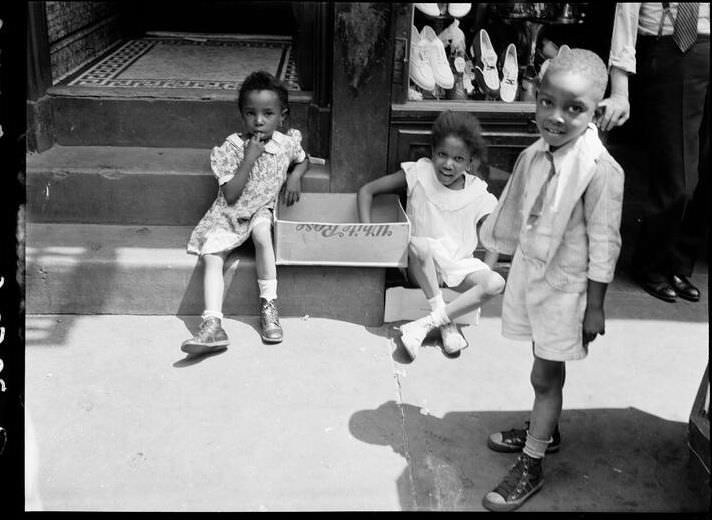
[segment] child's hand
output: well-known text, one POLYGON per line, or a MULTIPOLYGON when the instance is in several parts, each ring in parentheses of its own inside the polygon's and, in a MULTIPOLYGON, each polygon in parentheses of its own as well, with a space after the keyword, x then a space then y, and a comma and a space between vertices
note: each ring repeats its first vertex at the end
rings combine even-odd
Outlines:
POLYGON ((598 334, 603 335, 605 334, 605 321, 603 309, 602 307, 597 307, 587 306, 585 312, 583 322, 583 342, 584 346, 593 341, 598 334))
POLYGON ((282 192, 282 200, 289 206, 299 201, 300 197, 301 187, 301 177, 293 174, 288 176, 286 183, 282 192))
POLYGON ((265 148, 265 144, 261 142, 262 134, 261 132, 257 132, 251 136, 251 138, 246 141, 246 148, 244 158, 245 161, 253 162, 257 160, 258 158, 263 152, 265 148))

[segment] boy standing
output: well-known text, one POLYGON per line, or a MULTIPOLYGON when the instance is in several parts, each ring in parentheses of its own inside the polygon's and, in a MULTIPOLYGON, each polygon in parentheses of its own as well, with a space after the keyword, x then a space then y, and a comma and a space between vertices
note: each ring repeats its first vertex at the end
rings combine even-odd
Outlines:
POLYGON ((603 99, 607 83, 607 68, 594 52, 583 49, 571 49, 552 59, 542 79, 536 100, 536 123, 542 137, 521 153, 496 208, 482 226, 481 242, 487 249, 514 255, 504 295, 502 313, 502 334, 511 339, 532 341, 534 357, 530 380, 536 396, 527 429, 515 429, 492 434, 487 445, 496 451, 523 452, 498 486, 483 498, 483 506, 490 510, 504 511, 517 509, 543 486, 542 460, 546 452, 558 450, 558 424, 561 412, 566 361, 585 358, 588 344, 605 331, 603 304, 607 286, 612 280, 621 245, 620 228, 624 178, 622 169, 601 144, 594 121, 599 102, 603 99))

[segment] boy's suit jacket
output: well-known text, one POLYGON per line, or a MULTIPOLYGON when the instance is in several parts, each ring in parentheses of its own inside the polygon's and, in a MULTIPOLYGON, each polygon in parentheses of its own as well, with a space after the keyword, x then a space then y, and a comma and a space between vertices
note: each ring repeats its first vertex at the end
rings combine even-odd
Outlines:
MULTIPOLYGON (((588 279, 605 283, 612 281, 621 246, 620 227, 623 193, 624 171, 605 149, 599 139, 595 125, 591 125, 562 155, 555 156, 554 161, 560 176, 553 204, 555 213, 550 234, 536 234, 536 239, 550 242, 542 249, 547 252, 544 258, 538 258, 545 270, 545 277, 552 286, 561 290, 575 292, 585 290, 588 279), (563 241, 566 231, 573 233, 586 233, 588 247, 568 247, 563 241)), ((531 171, 530 166, 538 154, 548 154, 548 145, 540 138, 521 153, 496 207, 482 225, 480 240, 485 248, 504 254, 513 254, 524 231, 523 227, 532 208, 533 202, 547 178, 548 172, 541 169, 531 171)))

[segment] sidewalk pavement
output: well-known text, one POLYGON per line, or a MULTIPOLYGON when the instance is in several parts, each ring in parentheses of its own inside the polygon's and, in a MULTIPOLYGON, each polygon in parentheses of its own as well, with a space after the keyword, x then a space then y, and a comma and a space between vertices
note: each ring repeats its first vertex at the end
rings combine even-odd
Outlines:
MULTIPOLYGON (((198 317, 33 315, 26 320, 26 405, 36 438, 27 444, 37 452, 39 502, 45 510, 106 511, 482 510, 481 497, 498 483, 517 455, 490 452, 485 444, 488 433, 524 424, 533 401, 529 377, 532 347, 500 336, 499 301, 488 302, 478 325, 462 328, 471 346, 455 358, 445 357, 435 341, 428 341, 415 361, 408 362, 396 340, 395 322, 376 328, 314 317, 283 318, 284 343, 266 346, 259 339, 257 317, 226 317, 224 324, 232 342, 227 352, 196 359, 185 358, 178 345, 197 327, 198 317)), ((639 290, 623 277, 608 290, 606 335, 595 340, 585 361, 568 363, 562 420, 562 449, 545 460, 545 487, 522 507, 522 511, 631 512, 708 511, 709 491, 693 476, 685 437, 690 410, 708 359, 707 271, 692 278, 704 289, 703 302, 664 304, 639 290)))

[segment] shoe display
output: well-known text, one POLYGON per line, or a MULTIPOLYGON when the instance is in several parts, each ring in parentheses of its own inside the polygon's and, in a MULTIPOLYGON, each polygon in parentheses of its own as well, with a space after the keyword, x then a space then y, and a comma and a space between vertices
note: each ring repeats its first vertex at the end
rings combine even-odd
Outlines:
POLYGON ((450 355, 454 354, 468 347, 469 344, 459 331, 456 324, 451 322, 451 323, 441 326, 440 331, 443 344, 443 350, 450 355))
POLYGON ((261 311, 260 323, 261 327, 261 336, 263 341, 269 343, 278 343, 282 341, 283 337, 283 332, 279 322, 279 317, 276 305, 276 300, 267 300, 260 297, 261 311))
POLYGON ((420 34, 415 26, 412 26, 411 31, 409 71, 409 77, 417 86, 427 91, 432 91, 435 87, 435 80, 431 66, 423 51, 420 34))
POLYGON ((482 502, 483 506, 490 511, 512 511, 517 509, 543 487, 543 475, 541 459, 536 459, 522 452, 505 477, 492 492, 487 493, 482 502))
POLYGON ((208 317, 203 319, 198 333, 190 339, 183 342, 181 346, 182 351, 192 355, 196 355, 223 350, 225 350, 229 344, 228 336, 221 326, 221 319, 214 317, 208 317))
POLYGON ((700 300, 700 292, 698 288, 694 286, 686 276, 677 274, 679 275, 673 275, 670 280, 671 285, 675 292, 679 297, 689 301, 696 302, 700 300))
POLYGON ((471 46, 470 51, 475 61, 475 78, 478 83, 485 92, 496 93, 500 87, 499 77, 496 66, 497 62, 497 56, 492 45, 489 35, 486 30, 482 29, 477 33, 471 46))
POLYGON ((449 15, 455 18, 460 18, 466 15, 470 12, 471 8, 471 3, 448 3, 447 9, 449 15))
POLYGON ((414 6, 426 15, 435 17, 440 16, 441 11, 437 3, 415 3, 414 6))
POLYGON ((449 55, 464 55, 466 51, 466 42, 464 33, 459 27, 459 20, 454 20, 451 24, 440 33, 438 37, 442 42, 445 47, 449 47, 449 55))
POLYGON ((674 288, 668 280, 664 276, 656 274, 644 274, 636 276, 637 282, 641 288, 651 295, 663 301, 670 303, 674 303, 678 296, 674 288))
POLYGON ((518 75, 519 71, 516 46, 510 42, 505 52, 502 67, 502 76, 500 84, 500 96, 503 102, 512 102, 517 98, 518 82, 518 75))
POLYGON ((433 28, 427 25, 423 27, 420 36, 420 40, 419 45, 421 45, 423 55, 430 65, 436 84, 444 89, 449 89, 453 87, 454 83, 454 77, 452 73, 442 41, 438 38, 433 28))
MULTIPOLYGON (((488 438, 487 445, 491 450, 499 452, 508 453, 521 452, 526 442, 527 431, 529 427, 530 421, 525 421, 525 428, 515 428, 505 431, 493 433, 488 438)), ((546 449, 546 454, 558 452, 560 448, 561 438, 558 425, 557 425, 552 436, 552 440, 546 449)))

